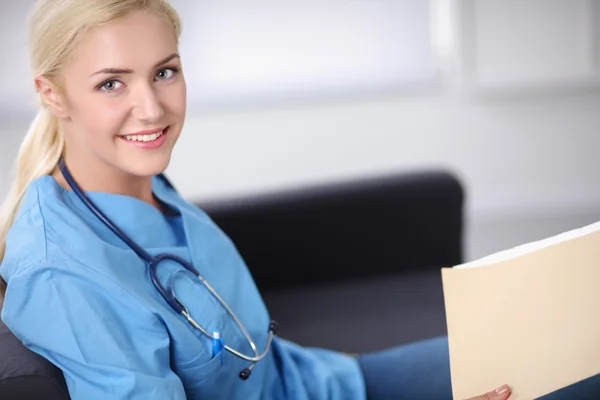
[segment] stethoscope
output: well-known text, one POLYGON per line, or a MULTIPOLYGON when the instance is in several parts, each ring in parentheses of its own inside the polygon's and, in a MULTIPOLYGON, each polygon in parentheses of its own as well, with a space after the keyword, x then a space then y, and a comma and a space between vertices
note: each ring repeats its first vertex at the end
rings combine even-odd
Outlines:
MULTIPOLYGON (((176 313, 180 314, 195 328, 214 341, 216 337, 220 339, 220 332, 212 335, 199 325, 190 315, 187 309, 177 298, 173 290, 172 281, 173 275, 169 280, 169 290, 165 289, 157 278, 157 268, 160 263, 167 260, 176 262, 194 275, 219 302, 232 318, 245 337, 253 352, 253 356, 246 355, 224 344, 220 346, 234 355, 251 363, 251 365, 241 370, 238 376, 243 380, 247 379, 256 363, 266 357, 270 349, 273 337, 277 329, 276 321, 271 321, 268 328, 268 338, 263 352, 259 354, 254 342, 242 323, 228 305, 214 289, 189 262, 175 255, 167 254, 161 254, 153 257, 138 245, 111 221, 89 198, 82 190, 73 178, 62 159, 59 163, 59 167, 66 181, 77 196, 89 209, 102 222, 143 260, 147 263, 152 282, 160 294, 176 313)), ((161 174, 160 178, 164 180, 167 185, 172 186, 165 176, 161 174)), ((183 269, 176 272, 185 272, 183 269)))

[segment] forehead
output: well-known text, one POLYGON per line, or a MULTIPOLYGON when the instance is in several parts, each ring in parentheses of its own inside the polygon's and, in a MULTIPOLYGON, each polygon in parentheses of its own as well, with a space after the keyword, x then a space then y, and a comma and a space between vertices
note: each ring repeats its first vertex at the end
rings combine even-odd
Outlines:
POLYGON ((92 28, 87 32, 73 55, 72 62, 72 67, 91 74, 96 71, 103 68, 125 68, 142 71, 152 67, 159 60, 177 51, 177 41, 173 27, 165 18, 149 12, 141 11, 136 11, 122 18, 101 26, 92 28))

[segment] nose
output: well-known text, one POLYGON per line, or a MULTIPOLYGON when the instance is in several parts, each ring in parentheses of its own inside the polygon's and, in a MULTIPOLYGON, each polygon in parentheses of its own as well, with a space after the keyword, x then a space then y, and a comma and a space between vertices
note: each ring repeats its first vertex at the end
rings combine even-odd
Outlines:
POLYGON ((146 123, 154 123, 160 120, 164 113, 163 107, 159 97, 152 86, 142 86, 136 91, 134 105, 132 113, 135 118, 146 123))

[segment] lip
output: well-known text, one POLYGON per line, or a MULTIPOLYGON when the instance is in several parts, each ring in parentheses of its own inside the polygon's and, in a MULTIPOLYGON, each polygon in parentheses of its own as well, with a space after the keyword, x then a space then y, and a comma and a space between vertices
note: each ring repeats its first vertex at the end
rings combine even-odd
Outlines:
POLYGON ((123 135, 119 138, 128 144, 133 145, 139 148, 144 149, 150 150, 160 148, 165 142, 167 136, 169 132, 170 126, 160 129, 142 131, 138 133, 132 134, 130 135, 146 135, 156 133, 163 131, 163 133, 160 137, 153 141, 148 142, 134 141, 127 140, 123 135))

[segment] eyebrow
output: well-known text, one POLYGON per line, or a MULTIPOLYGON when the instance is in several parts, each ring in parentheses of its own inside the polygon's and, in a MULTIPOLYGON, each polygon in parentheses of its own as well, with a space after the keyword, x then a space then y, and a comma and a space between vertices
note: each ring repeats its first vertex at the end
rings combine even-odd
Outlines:
MULTIPOLYGON (((134 72, 134 71, 130 69, 110 68, 104 68, 92 74, 92 76, 100 74, 130 74, 134 72)), ((181 57, 176 53, 174 53, 157 62, 154 66, 155 69, 162 65, 170 61, 175 58, 181 57)))

